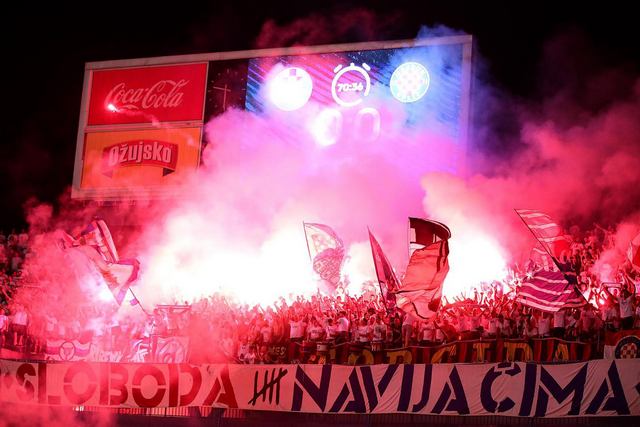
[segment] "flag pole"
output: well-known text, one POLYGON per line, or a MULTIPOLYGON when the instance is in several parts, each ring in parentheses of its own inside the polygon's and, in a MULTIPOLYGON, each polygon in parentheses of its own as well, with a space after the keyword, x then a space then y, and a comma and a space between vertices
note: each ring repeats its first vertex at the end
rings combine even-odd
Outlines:
MULTIPOLYGON (((377 280, 379 285, 379 289, 382 297, 384 299, 385 297, 382 290, 382 285, 380 281, 380 276, 376 260, 373 246, 372 241, 372 236, 373 236, 368 226, 367 225, 367 230, 368 232, 370 245, 372 253, 372 260, 373 262, 377 280)), ((386 304, 385 302, 385 306, 386 308, 386 304)))
POLYGON ((136 302, 137 300, 137 305, 139 305, 141 309, 144 313, 145 315, 149 316, 149 313, 146 311, 141 302, 137 297, 131 288, 130 286, 128 289, 128 290, 132 295, 135 300, 136 302))
POLYGON ((409 216, 407 219, 407 247, 408 253, 407 266, 411 256, 411 219, 409 216))
POLYGON ((308 238, 308 236, 306 232, 306 224, 303 220, 302 222, 303 226, 303 230, 307 247, 308 252, 309 256, 309 258, 313 263, 313 260, 311 256, 309 243, 308 238))

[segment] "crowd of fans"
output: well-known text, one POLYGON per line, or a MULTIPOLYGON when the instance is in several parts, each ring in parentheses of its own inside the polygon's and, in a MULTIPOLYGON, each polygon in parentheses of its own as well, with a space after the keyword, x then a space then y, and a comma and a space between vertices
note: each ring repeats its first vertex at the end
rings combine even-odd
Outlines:
POLYGON ((28 254, 28 234, 22 233, 0 234, 1 299, 0 312, 0 346, 32 354, 45 353, 48 340, 67 340, 90 341, 107 350, 126 350, 133 340, 150 339, 154 336, 190 336, 192 361, 259 363, 298 360, 309 346, 330 345, 340 348, 355 345, 369 346, 374 350, 412 346, 434 346, 459 340, 502 338, 524 339, 550 337, 602 343, 605 331, 640 328, 640 296, 636 292, 636 286, 640 285, 640 275, 630 266, 614 273, 612 282, 604 282, 590 271, 603 250, 613 248, 613 231, 597 227, 581 236, 574 229, 573 246, 565 261, 570 262, 578 275, 578 286, 589 303, 578 309, 563 309, 555 313, 548 313, 525 306, 516 301, 519 283, 532 267, 516 268, 508 281, 479 284, 470 295, 461 295, 451 300, 444 299, 436 317, 429 320, 420 319, 391 307, 373 291, 357 297, 344 294, 331 296, 315 295, 308 298, 299 297, 289 302, 283 298, 269 306, 250 306, 236 303, 219 294, 181 305, 159 306, 143 317, 118 318, 116 305, 83 306, 57 313, 36 313, 12 301, 12 294, 19 284, 21 264, 28 254), (286 350, 276 354, 270 350, 276 343, 286 350))

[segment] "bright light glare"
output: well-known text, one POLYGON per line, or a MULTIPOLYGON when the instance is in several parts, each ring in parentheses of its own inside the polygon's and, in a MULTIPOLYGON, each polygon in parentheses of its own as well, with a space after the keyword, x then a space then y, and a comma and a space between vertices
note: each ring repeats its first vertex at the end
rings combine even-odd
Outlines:
MULTIPOLYGON (((461 292, 466 296, 471 296, 472 289, 478 287, 481 282, 492 282, 496 280, 504 280, 507 276, 507 263, 502 254, 501 248, 494 240, 483 234, 452 237, 450 244, 450 253, 449 258, 450 270, 443 286, 443 295, 450 299, 455 296, 459 296, 461 292)), ((506 285, 504 291, 509 290, 506 285)))
POLYGON ((268 81, 268 90, 269 98, 274 105, 281 110, 286 111, 294 111, 304 106, 308 101, 311 95, 313 87, 313 83, 311 77, 304 69, 297 67, 288 67, 279 72, 268 81))
POLYGON ((203 219, 190 216, 185 216, 171 220, 166 229, 166 237, 151 253, 146 263, 149 267, 142 278, 145 297, 160 301, 170 299, 190 302, 217 292, 244 303, 268 305, 283 297, 302 295, 308 296, 316 292, 317 285, 312 274, 308 253, 300 249, 306 246, 300 227, 286 226, 275 231, 258 247, 234 246, 226 239, 213 236, 194 238, 203 219))

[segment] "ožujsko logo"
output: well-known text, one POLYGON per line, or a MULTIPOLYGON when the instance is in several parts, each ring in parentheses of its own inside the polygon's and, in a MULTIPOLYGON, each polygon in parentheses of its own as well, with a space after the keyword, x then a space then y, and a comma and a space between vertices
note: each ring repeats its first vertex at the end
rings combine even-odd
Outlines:
POLYGON ((168 142, 153 140, 134 140, 130 141, 126 141, 103 148, 102 167, 102 173, 107 176, 111 177, 115 169, 128 166, 157 166, 163 169, 162 175, 165 176, 175 171, 176 169, 178 154, 178 145, 168 142))

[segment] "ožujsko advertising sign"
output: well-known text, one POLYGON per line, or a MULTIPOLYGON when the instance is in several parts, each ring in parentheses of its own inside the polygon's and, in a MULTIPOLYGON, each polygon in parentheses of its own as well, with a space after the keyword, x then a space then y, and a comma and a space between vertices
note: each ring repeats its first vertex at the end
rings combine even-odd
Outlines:
POLYGON ((174 187, 184 182, 185 177, 199 165, 201 129, 198 127, 126 131, 102 132, 88 133, 85 138, 84 149, 85 148, 81 182, 81 189, 103 191, 125 189, 131 195, 141 195, 155 189, 174 187))

